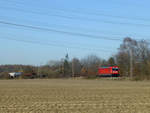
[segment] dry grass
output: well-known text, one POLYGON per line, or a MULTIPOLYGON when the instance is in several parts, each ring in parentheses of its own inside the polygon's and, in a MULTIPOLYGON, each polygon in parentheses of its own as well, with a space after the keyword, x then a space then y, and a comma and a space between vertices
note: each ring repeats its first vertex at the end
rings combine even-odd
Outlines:
POLYGON ((54 80, 0 80, 0 113, 150 113, 150 82, 137 82, 123 81, 101 80, 62 80, 58 80, 52 79, 54 80))

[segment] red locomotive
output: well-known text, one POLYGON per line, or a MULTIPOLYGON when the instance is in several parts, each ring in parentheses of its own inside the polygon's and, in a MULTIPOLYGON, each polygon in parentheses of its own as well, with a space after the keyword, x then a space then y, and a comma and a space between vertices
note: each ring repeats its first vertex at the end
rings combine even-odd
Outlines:
POLYGON ((100 67, 98 71, 98 76, 101 77, 119 77, 120 75, 119 71, 119 67, 117 66, 114 66, 110 67, 100 67))

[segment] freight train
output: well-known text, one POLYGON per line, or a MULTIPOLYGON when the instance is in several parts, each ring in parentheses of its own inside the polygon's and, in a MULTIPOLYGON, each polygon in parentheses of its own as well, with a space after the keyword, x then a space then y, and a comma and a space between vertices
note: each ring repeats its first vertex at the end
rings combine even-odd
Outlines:
POLYGON ((110 67, 100 67, 98 70, 98 76, 101 77, 119 77, 120 75, 119 71, 119 67, 117 66, 114 66, 110 67))

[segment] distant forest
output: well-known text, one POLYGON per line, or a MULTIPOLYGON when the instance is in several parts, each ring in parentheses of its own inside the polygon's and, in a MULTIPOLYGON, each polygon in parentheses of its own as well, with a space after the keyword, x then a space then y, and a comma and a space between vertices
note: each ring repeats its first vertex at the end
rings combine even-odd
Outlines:
POLYGON ((123 40, 123 41, 119 48, 118 47, 118 52, 107 60, 105 60, 99 57, 100 56, 92 55, 86 56, 85 58, 81 59, 76 58, 70 59, 68 54, 63 58, 58 61, 50 61, 46 64, 38 67, 29 65, 1 65, 0 68, 0 77, 1 79, 5 79, 9 78, 9 77, 8 73, 13 72, 22 72, 22 76, 18 77, 21 78, 61 78, 76 77, 95 78, 99 67, 108 66, 119 66, 120 70, 121 77, 131 77, 132 75, 132 79, 139 80, 146 80, 150 79, 150 53, 149 42, 145 40, 135 40, 129 37, 128 37, 123 40), (28 75, 32 75, 32 77, 30 76, 25 76, 28 75))

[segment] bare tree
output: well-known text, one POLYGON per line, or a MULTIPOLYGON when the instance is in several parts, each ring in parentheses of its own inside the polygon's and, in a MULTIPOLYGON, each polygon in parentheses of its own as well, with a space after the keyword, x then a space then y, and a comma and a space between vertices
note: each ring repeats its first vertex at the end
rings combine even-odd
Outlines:
POLYGON ((90 76, 88 77, 92 76, 96 76, 97 74, 98 69, 101 64, 101 59, 95 55, 90 55, 81 60, 81 63, 83 67, 82 66, 82 71, 84 71, 86 76, 90 76))
POLYGON ((150 76, 150 72, 148 68, 150 63, 149 64, 150 60, 150 52, 149 43, 147 41, 143 40, 137 41, 133 39, 129 38, 125 38, 123 42, 120 46, 118 54, 116 56, 117 64, 120 66, 121 72, 122 75, 127 76, 128 76, 130 72, 131 75, 131 71, 133 73, 134 77, 138 77, 139 76, 144 77, 144 75, 150 76))
POLYGON ((78 76, 80 76, 81 68, 81 64, 79 60, 80 59, 74 58, 72 60, 72 75, 73 77, 78 76))

